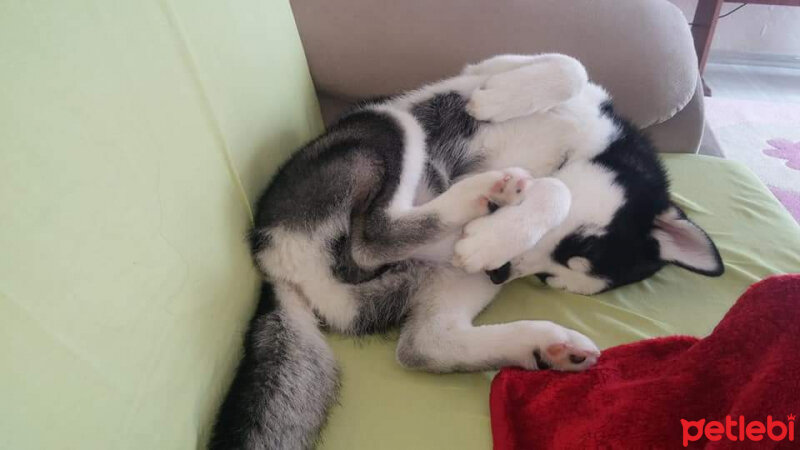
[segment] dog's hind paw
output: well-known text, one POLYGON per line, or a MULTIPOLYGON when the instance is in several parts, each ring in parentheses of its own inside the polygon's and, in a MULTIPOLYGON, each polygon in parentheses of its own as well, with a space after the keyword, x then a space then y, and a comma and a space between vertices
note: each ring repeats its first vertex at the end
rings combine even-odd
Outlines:
POLYGON ((550 338, 545 339, 541 346, 532 351, 538 370, 551 369, 565 371, 581 371, 587 369, 595 364, 600 356, 600 352, 596 345, 586 336, 576 331, 553 324, 561 329, 550 338))

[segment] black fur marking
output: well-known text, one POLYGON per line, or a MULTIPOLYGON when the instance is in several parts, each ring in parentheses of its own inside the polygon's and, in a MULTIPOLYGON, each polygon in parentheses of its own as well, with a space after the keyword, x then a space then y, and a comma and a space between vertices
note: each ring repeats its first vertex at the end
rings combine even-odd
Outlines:
POLYGON ((600 107, 601 114, 610 117, 616 117, 612 101, 611 100, 607 100, 601 104, 600 107))
POLYGON ((655 218, 669 207, 668 180, 666 172, 654 148, 648 139, 628 122, 614 115, 610 103, 603 108, 604 113, 613 118, 620 130, 619 136, 601 153, 591 161, 615 173, 615 183, 623 189, 625 200, 601 236, 591 235, 580 229, 563 239, 554 250, 552 257, 555 261, 565 266, 570 258, 580 256, 588 259, 591 263, 591 275, 605 279, 609 284, 608 289, 638 281, 650 276, 666 264, 659 257, 659 246, 652 234, 655 218))
POLYGON ((538 370, 547 370, 552 368, 552 366, 542 358, 541 353, 539 350, 535 350, 533 353, 536 363, 538 370))
POLYGON ((570 362, 574 364, 579 364, 583 363, 586 359, 586 357, 585 356, 573 355, 572 353, 569 357, 570 362))
POLYGON ((385 265, 373 270, 368 270, 361 267, 353 260, 352 251, 352 244, 349 236, 344 234, 329 243, 329 250, 335 259, 331 270, 336 278, 344 283, 351 284, 357 284, 366 282, 372 280, 381 275, 391 267, 389 265, 385 265))
POLYGON ((282 166, 256 205, 255 229, 272 227, 279 224, 289 228, 310 230, 339 211, 352 209, 356 211, 379 208, 388 204, 398 185, 402 166, 403 144, 403 133, 399 126, 391 117, 371 111, 358 111, 335 123, 326 134, 316 139, 297 152, 282 166))
POLYGON ((550 273, 544 272, 540 272, 533 275, 538 278, 541 283, 546 284, 549 277, 554 276, 550 273))
POLYGON ((434 96, 430 99, 414 106, 412 113, 421 124, 426 134, 426 143, 430 160, 438 162, 442 170, 446 170, 448 179, 453 179, 471 172, 475 171, 482 161, 478 156, 468 156, 468 148, 469 140, 478 129, 479 123, 467 113, 466 108, 467 100, 458 93, 452 92, 434 96))
POLYGON ((507 262, 502 266, 496 269, 485 272, 489 275, 490 280, 497 285, 501 284, 508 280, 511 274, 511 263, 507 262))
POLYGON ((425 180, 431 192, 436 196, 440 195, 448 189, 450 185, 448 178, 443 174, 429 161, 427 161, 425 169, 425 180))
POLYGON ((251 255, 256 255, 268 248, 271 244, 271 236, 267 233, 254 228, 249 230, 247 234, 247 238, 251 251, 251 255))
POLYGON ((566 165, 569 160, 569 155, 567 154, 565 154, 562 160, 558 165, 556 168, 556 171, 560 170, 566 165))
POLYGON ((410 305, 409 301, 419 288, 424 279, 425 264, 408 261, 389 267, 379 278, 360 284, 356 288, 359 301, 359 312, 352 326, 351 334, 360 335, 383 333, 400 325, 405 319, 409 311, 410 305))
POLYGON ((406 220, 391 220, 384 210, 377 210, 372 212, 364 222, 363 233, 364 240, 371 246, 389 253, 395 248, 400 248, 426 241, 426 236, 431 236, 441 231, 441 224, 437 216, 430 215, 420 216, 406 220))

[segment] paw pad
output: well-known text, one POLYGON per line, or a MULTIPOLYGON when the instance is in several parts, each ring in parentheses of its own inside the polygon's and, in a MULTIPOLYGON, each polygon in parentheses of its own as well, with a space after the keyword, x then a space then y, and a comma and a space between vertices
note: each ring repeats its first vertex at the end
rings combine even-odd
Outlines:
POLYGON ((492 184, 489 195, 491 201, 500 206, 520 204, 524 197, 524 191, 532 184, 533 180, 531 176, 526 170, 518 168, 507 168, 502 173, 502 178, 492 184))

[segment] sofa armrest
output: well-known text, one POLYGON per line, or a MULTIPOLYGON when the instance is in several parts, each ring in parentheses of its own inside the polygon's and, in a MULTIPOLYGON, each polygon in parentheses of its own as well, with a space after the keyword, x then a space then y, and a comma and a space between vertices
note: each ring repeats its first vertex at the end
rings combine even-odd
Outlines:
MULTIPOLYGON (((606 87, 613 96, 616 109, 642 127, 649 127, 671 119, 690 102, 696 89, 697 65, 690 32, 684 17, 677 7, 663 0, 494 0, 406 0, 398 2, 375 2, 371 0, 293 0, 292 6, 325 115, 329 120, 336 113, 326 105, 343 105, 359 99, 399 92, 458 72, 466 64, 500 53, 523 53, 560 52, 574 56, 584 62, 592 79, 606 87)), ((687 152, 696 150, 697 142, 688 145, 687 152)))
POLYGON ((660 151, 666 153, 697 153, 704 131, 704 120, 703 85, 698 72, 695 92, 689 103, 667 120, 656 123, 643 129, 660 151))

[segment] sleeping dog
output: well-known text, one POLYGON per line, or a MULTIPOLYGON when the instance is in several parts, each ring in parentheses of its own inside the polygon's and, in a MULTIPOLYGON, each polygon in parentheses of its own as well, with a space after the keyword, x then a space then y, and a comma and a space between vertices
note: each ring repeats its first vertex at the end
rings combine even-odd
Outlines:
POLYGON ((245 339, 245 355, 219 413, 210 447, 288 449, 312 447, 337 392, 337 365, 319 327, 350 335, 370 334, 401 326, 396 358, 404 367, 437 372, 489 370, 511 365, 529 369, 583 370, 595 363, 600 352, 588 337, 549 321, 525 320, 499 325, 473 326, 473 319, 509 280, 534 274, 549 286, 588 295, 644 279, 670 263, 713 277, 723 272, 720 256, 711 239, 669 200, 668 179, 652 145, 635 127, 615 114, 607 92, 589 81, 583 65, 561 54, 531 56, 503 55, 466 67, 459 75, 395 97, 364 103, 332 125, 328 131, 299 150, 284 164, 260 198, 250 240, 254 262, 265 278, 260 303, 245 339))

